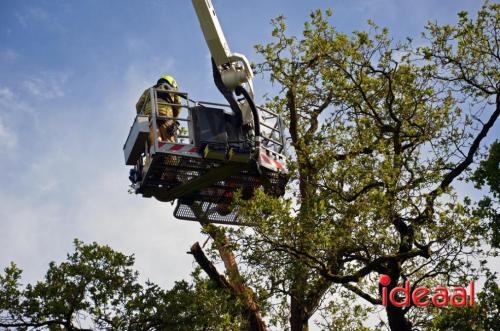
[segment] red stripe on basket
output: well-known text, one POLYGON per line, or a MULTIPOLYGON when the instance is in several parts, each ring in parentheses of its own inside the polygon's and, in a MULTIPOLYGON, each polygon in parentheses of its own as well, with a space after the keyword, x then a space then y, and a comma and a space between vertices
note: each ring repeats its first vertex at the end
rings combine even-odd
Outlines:
POLYGON ((261 159, 263 159, 263 161, 267 163, 271 163, 270 159, 264 154, 261 154, 261 159))
POLYGON ((171 147, 170 146, 170 150, 178 151, 178 150, 182 149, 184 145, 177 144, 175 145, 171 147))

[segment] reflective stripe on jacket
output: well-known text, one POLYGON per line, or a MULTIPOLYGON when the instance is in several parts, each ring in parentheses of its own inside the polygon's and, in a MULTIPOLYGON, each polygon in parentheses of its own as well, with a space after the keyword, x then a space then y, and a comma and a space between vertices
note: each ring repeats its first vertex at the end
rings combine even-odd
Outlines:
MULTIPOLYGON (((181 104, 180 98, 178 94, 167 94, 170 96, 168 98, 162 97, 158 94, 158 111, 159 115, 164 116, 173 117, 177 118, 179 114, 180 110, 180 106, 175 106, 166 104, 164 103, 177 104, 181 104)), ((149 99, 149 89, 146 89, 141 96, 138 101, 136 105, 136 109, 137 113, 140 113, 143 107, 144 107, 144 114, 149 115, 151 114, 151 105, 149 99), (146 103, 145 107, 143 106, 146 103)), ((163 84, 156 87, 157 90, 170 91, 170 89, 164 84, 163 84)))

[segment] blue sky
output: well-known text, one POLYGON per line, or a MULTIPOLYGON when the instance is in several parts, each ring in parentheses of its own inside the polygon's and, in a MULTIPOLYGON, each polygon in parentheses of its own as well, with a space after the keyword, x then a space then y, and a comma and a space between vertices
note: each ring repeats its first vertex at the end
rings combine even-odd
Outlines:
MULTIPOLYGON (((136 266, 143 279, 150 279, 166 287, 190 274, 193 264, 191 256, 184 254, 193 242, 203 239, 196 223, 177 221, 172 218, 173 206, 128 194, 128 169, 124 165, 122 147, 134 116, 134 105, 143 90, 153 84, 159 75, 168 73, 176 77, 182 89, 195 99, 218 101, 222 100, 212 83, 208 51, 190 1, 96 1, 27 1, 0 0, 0 228, 3 236, 0 251, 0 264, 2 268, 13 260, 25 271, 25 281, 31 281, 41 278, 51 260, 61 261, 72 248, 73 238, 102 243, 128 254, 136 253, 136 266)), ((372 19, 381 26, 388 26, 395 38, 418 37, 427 21, 436 20, 441 23, 454 23, 458 11, 463 9, 474 12, 482 5, 478 0, 404 1, 377 0, 329 1, 292 1, 278 0, 238 1, 218 0, 213 2, 232 51, 243 53, 252 61, 258 61, 252 45, 270 41, 270 19, 280 14, 288 17, 290 30, 298 33, 313 8, 333 8, 332 22, 342 32, 365 29, 367 19, 372 19)), ((257 96, 262 96, 270 86, 259 75, 254 82, 257 96)))

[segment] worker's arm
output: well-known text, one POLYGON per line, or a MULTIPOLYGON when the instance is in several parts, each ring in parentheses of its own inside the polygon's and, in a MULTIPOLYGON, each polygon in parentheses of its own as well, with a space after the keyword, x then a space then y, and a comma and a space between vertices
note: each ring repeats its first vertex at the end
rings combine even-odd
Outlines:
POLYGON ((136 105, 136 110, 138 114, 141 112, 142 108, 143 108, 148 96, 149 89, 146 89, 141 96, 138 101, 136 105))
MULTIPOLYGON (((171 106, 172 110, 172 114, 174 118, 178 118, 181 110, 181 99, 179 95, 177 94, 174 95, 170 94, 171 98, 173 96, 172 104, 171 106)), ((179 121, 171 119, 170 119, 166 121, 167 129, 167 134, 175 137, 177 135, 180 125, 179 121)))
POLYGON ((173 117, 175 117, 175 118, 179 117, 181 110, 181 99, 179 95, 177 94, 175 94, 173 99, 173 103, 175 104, 177 104, 172 106, 173 113, 173 117))

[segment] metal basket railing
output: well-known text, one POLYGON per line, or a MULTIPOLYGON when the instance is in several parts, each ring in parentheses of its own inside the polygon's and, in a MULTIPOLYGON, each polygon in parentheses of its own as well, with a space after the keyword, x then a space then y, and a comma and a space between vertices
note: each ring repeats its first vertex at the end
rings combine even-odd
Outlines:
MULTIPOLYGON (((230 106, 225 104, 201 101, 195 101, 189 98, 187 93, 176 91, 165 91, 151 88, 139 114, 145 114, 146 106, 151 103, 150 126, 153 130, 155 146, 157 150, 158 136, 158 120, 170 120, 179 122, 179 129, 175 137, 177 143, 192 144, 194 141, 194 136, 191 116, 189 111, 192 107, 200 105, 210 107, 217 107, 222 109, 228 113, 232 113, 230 106), (159 105, 164 105, 172 107, 178 107, 179 113, 177 117, 173 117, 161 115, 158 113, 159 105), (165 98, 161 98, 162 95, 170 96, 171 100, 176 95, 180 96, 181 103, 165 102, 165 98), (150 103, 150 100, 155 101, 150 103)), ((262 107, 258 107, 260 124, 261 127, 260 146, 270 153, 286 156, 285 145, 285 140, 283 134, 283 124, 280 115, 262 107)))

